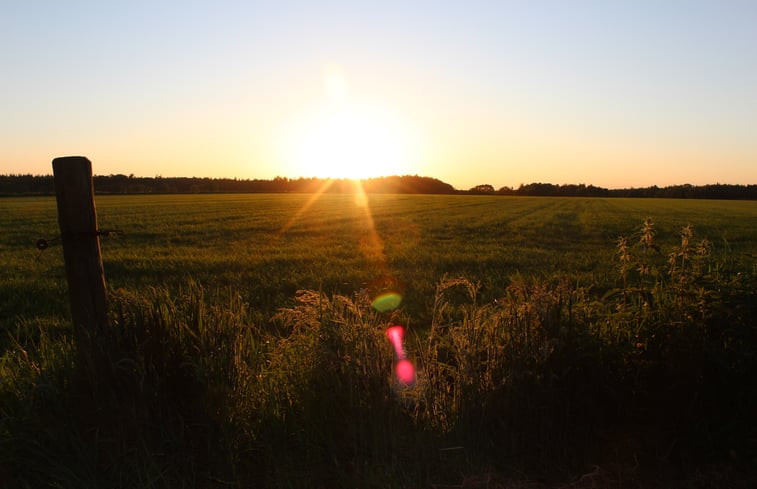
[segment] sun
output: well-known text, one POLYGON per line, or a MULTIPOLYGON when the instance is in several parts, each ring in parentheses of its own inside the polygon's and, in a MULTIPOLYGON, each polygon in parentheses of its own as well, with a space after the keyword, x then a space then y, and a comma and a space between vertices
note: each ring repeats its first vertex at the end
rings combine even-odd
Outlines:
POLYGON ((287 166, 298 175, 308 177, 357 179, 410 173, 417 166, 418 152, 413 128, 402 120, 400 116, 381 105, 363 100, 356 100, 349 96, 346 81, 340 73, 332 71, 324 75, 324 87, 327 97, 291 119, 280 136, 280 148, 287 166))
POLYGON ((348 178, 357 179, 401 173, 411 165, 411 151, 406 137, 388 116, 374 109, 341 104, 323 107, 306 117, 292 139, 293 166, 302 174, 330 178, 348 178))

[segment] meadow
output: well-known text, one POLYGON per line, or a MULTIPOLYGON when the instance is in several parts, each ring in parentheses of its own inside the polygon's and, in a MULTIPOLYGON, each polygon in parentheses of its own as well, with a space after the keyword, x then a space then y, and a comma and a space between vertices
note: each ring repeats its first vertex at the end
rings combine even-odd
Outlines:
POLYGON ((54 197, 0 198, 0 374, 0 477, 19 487, 521 487, 593 487, 670 486, 673 481, 705 487, 752 485, 757 461, 755 332, 757 231, 757 202, 746 201, 406 195, 288 194, 97 196, 99 228, 120 231, 100 240, 114 328, 90 347, 94 363, 87 366, 72 338, 54 197), (418 367, 418 384, 406 389, 392 380, 392 349, 382 332, 393 322, 408 327, 408 354, 418 367), (374 298, 389 290, 403 298, 398 308, 381 313, 370 306, 374 298), (50 248, 39 252, 34 243, 47 238, 50 248))
MULTIPOLYGON (((166 285, 172 288, 192 278, 211 288, 226 287, 240 294, 254 309, 267 314, 291 303, 297 290, 308 289, 351 295, 362 289, 376 290, 393 285, 403 290, 404 308, 415 318, 427 320, 435 287, 444 275, 479 281, 492 301, 517 277, 548 277, 561 273, 599 288, 612 288, 618 280, 615 245, 618 237, 636 232, 646 217, 653 217, 661 244, 676 244, 681 228, 691 223, 697 236, 714 241, 719 252, 730 251, 732 256, 748 258, 757 251, 757 203, 744 201, 614 199, 510 198, 475 196, 370 195, 367 206, 358 205, 352 195, 325 194, 311 202, 311 194, 97 196, 99 228, 121 230, 122 234, 100 240, 107 283, 112 287, 139 290, 144 287, 166 285)), ((2 199, 1 275, 4 327, 9 327, 17 316, 59 318, 66 316, 67 308, 60 241, 51 241, 50 248, 40 253, 34 245, 38 238, 55 239, 58 235, 56 203, 52 197, 2 199)))

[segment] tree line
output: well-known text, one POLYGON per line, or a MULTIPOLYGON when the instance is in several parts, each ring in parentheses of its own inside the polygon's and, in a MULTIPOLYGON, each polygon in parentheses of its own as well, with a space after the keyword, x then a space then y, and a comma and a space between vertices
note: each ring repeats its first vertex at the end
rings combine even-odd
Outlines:
MULTIPOLYGON (((269 180, 261 179, 247 179, 180 177, 139 177, 132 175, 115 174, 117 175, 94 175, 93 182, 95 192, 99 194, 144 194, 167 193, 282 193, 295 192, 303 193, 320 192, 347 193, 356 191, 356 181, 346 179, 296 178, 277 177, 269 180)), ((370 193, 401 193, 446 194, 456 193, 451 185, 434 178, 411 175, 364 179, 358 182, 364 191, 370 193)), ((0 195, 54 195, 53 175, 0 175, 0 195)))
MULTIPOLYGON (((610 189, 584 184, 565 184, 537 183, 521 184, 518 188, 504 187, 496 189, 490 184, 477 185, 466 190, 458 190, 451 185, 435 178, 415 175, 406 175, 363 179, 358 182, 363 191, 370 193, 439 194, 475 194, 479 195, 621 197, 711 199, 757 200, 757 185, 712 184, 698 186, 687 184, 662 187, 654 186, 639 188, 610 189)), ((356 191, 357 182, 347 179, 295 178, 277 177, 273 179, 248 179, 181 177, 140 177, 132 175, 116 174, 112 175, 97 175, 93 176, 95 192, 99 194, 211 193, 307 193, 318 192, 347 193, 356 191)), ((0 196, 21 195, 54 195, 53 175, 10 174, 0 176, 0 196)))
POLYGON ((748 185, 722 184, 718 183, 697 186, 688 184, 661 187, 655 186, 636 188, 608 189, 592 185, 578 184, 568 184, 558 185, 547 183, 531 183, 529 184, 522 184, 517 188, 503 187, 495 191, 491 185, 479 185, 470 189, 469 193, 488 193, 502 195, 533 196, 556 196, 613 197, 670 198, 695 199, 757 200, 757 185, 752 184, 748 185))

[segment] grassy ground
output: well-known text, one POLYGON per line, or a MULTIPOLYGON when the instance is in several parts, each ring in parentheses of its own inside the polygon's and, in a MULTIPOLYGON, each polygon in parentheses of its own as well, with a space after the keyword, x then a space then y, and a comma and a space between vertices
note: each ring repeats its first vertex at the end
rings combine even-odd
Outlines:
MULTIPOLYGON (((619 236, 634 232, 646 216, 654 217, 661 243, 669 245, 677 242, 680 229, 690 223, 698 236, 712 240, 718 253, 730 249, 734 258, 757 254, 757 203, 751 202, 607 199, 513 198, 474 196, 370 196, 368 208, 357 205, 352 195, 325 195, 309 204, 311 195, 221 195, 97 196, 99 228, 123 230, 123 236, 101 240, 107 282, 113 287, 134 290, 164 284, 172 288, 191 277, 210 287, 228 287, 241 294, 255 309, 267 314, 291 302, 297 289, 310 289, 349 295, 363 288, 380 288, 388 281, 404 289, 404 307, 415 319, 427 321, 435 286, 445 274, 482 282, 487 298, 497 298, 514 277, 547 277, 560 273, 602 289, 616 286, 615 242, 619 236)), ((38 238, 53 238, 59 235, 54 198, 10 198, 0 200, 0 306, 4 312, 0 328, 12 327, 17 317, 46 317, 52 321, 65 315, 67 308, 60 242, 52 242, 51 248, 40 254, 33 245, 38 238)))
POLYGON ((113 326, 106 334, 72 343, 59 244, 39 254, 33 246, 38 237, 55 238, 57 225, 53 199, 0 199, 0 306, 3 310, 0 372, 0 482, 19 487, 752 487, 757 460, 755 332, 757 207, 753 202, 516 198, 461 196, 370 196, 368 206, 356 205, 353 196, 329 195, 311 202, 309 195, 103 196, 97 199, 100 229, 122 229, 123 236, 102 239, 113 326), (407 350, 418 369, 418 383, 405 389, 392 379, 392 352, 383 330, 395 320, 408 326, 407 350), (370 306, 375 295, 390 287, 404 296, 399 309, 381 314, 370 306))

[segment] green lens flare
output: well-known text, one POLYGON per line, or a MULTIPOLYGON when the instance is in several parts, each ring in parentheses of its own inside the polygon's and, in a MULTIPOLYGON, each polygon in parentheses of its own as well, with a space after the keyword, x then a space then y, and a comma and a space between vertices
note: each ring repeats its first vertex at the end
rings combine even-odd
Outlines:
POLYGON ((395 292, 387 292, 378 296, 373 300, 372 305, 373 308, 380 312, 387 312, 397 308, 401 304, 402 300, 401 295, 395 292))

